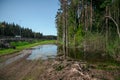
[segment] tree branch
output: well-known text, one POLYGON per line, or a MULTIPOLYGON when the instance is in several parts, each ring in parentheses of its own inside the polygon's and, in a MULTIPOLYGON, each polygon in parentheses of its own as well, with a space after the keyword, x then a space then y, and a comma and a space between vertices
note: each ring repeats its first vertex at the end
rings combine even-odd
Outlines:
POLYGON ((119 26, 115 20, 110 16, 105 16, 105 18, 108 18, 112 20, 116 26, 117 28, 117 32, 120 39, 120 35, 119 26))

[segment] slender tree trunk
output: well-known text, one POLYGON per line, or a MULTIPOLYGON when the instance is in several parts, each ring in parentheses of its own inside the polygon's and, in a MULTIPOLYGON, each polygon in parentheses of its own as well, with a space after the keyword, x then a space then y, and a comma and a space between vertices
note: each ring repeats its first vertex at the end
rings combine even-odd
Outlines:
POLYGON ((65 52, 66 52, 65 45, 66 43, 64 42, 66 42, 65 38, 66 40, 65 31, 65 24, 64 19, 65 21, 64 14, 63 12, 63 52, 66 58, 66 56, 65 52))
POLYGON ((68 46, 68 45, 67 41, 68 43, 67 38, 67 0, 63 0, 62 3, 63 1, 63 52, 65 56, 66 59, 66 53, 67 55, 66 51, 68 50, 66 50, 68 46))
POLYGON ((74 49, 76 45, 76 38, 75 40, 76 36, 75 32, 76 28, 76 9, 75 6, 73 12, 74 10, 74 49))
MULTIPOLYGON (((118 26, 119 26, 120 22, 119 20, 120 17, 119 17, 120 14, 119 13, 119 7, 117 12, 117 23, 118 23, 118 26)), ((118 27, 119 28, 119 27, 118 27)), ((120 30, 120 29, 119 30, 120 30)))
POLYGON ((85 6, 85 18, 84 16, 85 20, 85 34, 84 47, 84 51, 85 53, 83 54, 86 54, 87 48, 87 44, 86 41, 87 43, 86 38, 87 40, 86 35, 88 30, 87 19, 87 15, 88 17, 87 12, 87 3, 85 6))
MULTIPOLYGON (((81 22, 83 25, 84 27, 84 9, 82 9, 82 13, 80 14, 82 14, 81 18, 81 22)), ((82 1, 82 8, 84 8, 84 4, 83 0, 82 1)))
POLYGON ((87 9, 87 5, 85 5, 85 30, 87 33, 88 29, 88 20, 87 22, 88 18, 87 9))
MULTIPOLYGON (((105 21, 106 25, 106 49, 107 51, 108 39, 108 19, 107 17, 105 21)), ((108 6, 106 6, 106 16, 108 16, 108 6)))
POLYGON ((92 5, 92 0, 91 0, 90 11, 90 31, 92 31, 92 18, 93 14, 92 5))
POLYGON ((68 16, 67 4, 67 0, 66 1, 65 5, 66 3, 65 8, 65 20, 66 32, 66 53, 68 56, 68 18, 67 14, 68 16))

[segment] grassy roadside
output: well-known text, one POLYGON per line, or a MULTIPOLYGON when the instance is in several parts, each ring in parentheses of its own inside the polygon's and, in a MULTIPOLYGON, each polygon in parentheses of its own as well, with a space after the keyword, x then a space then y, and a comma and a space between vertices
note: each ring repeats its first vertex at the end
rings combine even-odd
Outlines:
POLYGON ((12 54, 20 51, 25 49, 33 47, 39 45, 48 44, 52 44, 56 43, 56 40, 46 40, 44 41, 40 41, 33 43, 20 46, 16 46, 16 49, 4 49, 0 50, 0 56, 8 54, 12 54))

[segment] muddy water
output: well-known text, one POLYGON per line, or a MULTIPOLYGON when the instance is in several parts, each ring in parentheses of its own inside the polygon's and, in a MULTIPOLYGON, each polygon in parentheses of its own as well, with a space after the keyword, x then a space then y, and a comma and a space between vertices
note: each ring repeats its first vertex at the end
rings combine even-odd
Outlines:
MULTIPOLYGON (((45 60, 51 58, 55 58, 58 53, 63 53, 62 50, 63 50, 61 46, 54 45, 50 44, 52 45, 48 44, 50 45, 43 45, 37 46, 29 50, 25 50, 21 51, 19 55, 12 57, 1 63, 0 64, 0 68, 5 66, 22 58, 26 56, 28 56, 24 59, 27 60, 36 60, 40 59, 45 60)), ((86 53, 82 52, 82 50, 75 48, 69 48, 69 52, 68 52, 67 56, 73 58, 71 59, 82 60, 90 63, 93 62, 91 63, 102 62, 108 62, 109 60, 110 64, 112 62, 116 62, 113 58, 108 55, 104 55, 106 54, 100 52, 98 53, 86 53)))
MULTIPOLYGON (((84 52, 83 49, 77 48, 68 48, 68 53, 64 54, 67 56, 75 60, 81 60, 91 64, 92 63, 96 64, 97 63, 112 63, 119 64, 120 62, 115 60, 113 57, 106 53, 98 51, 100 52, 97 51, 95 52, 84 52)), ((58 48, 58 52, 61 53, 63 53, 62 49, 63 50, 62 48, 64 47, 60 46, 58 48)))
POLYGON ((29 60, 33 60, 42 59, 55 58, 55 57, 57 54, 57 46, 55 45, 40 45, 42 46, 38 46, 33 49, 31 55, 26 59, 29 60))
POLYGON ((57 46, 56 45, 52 45, 48 44, 50 45, 43 45, 37 46, 29 50, 24 50, 19 53, 19 55, 12 57, 8 59, 6 59, 6 61, 0 63, 0 68, 7 66, 7 65, 12 63, 20 59, 26 57, 24 56, 28 56, 26 58, 26 60, 32 60, 45 59, 43 60, 50 58, 55 58, 55 57, 57 54, 57 46))

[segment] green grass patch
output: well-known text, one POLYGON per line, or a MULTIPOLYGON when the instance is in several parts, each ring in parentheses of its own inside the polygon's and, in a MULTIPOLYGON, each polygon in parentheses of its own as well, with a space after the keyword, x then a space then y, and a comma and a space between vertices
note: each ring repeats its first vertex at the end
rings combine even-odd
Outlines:
POLYGON ((114 80, 120 80, 120 77, 119 77, 114 80))
POLYGON ((1 49, 0 52, 0 56, 8 54, 12 54, 20 51, 25 49, 33 47, 38 45, 49 44, 55 44, 56 42, 56 40, 47 40, 43 41, 37 41, 33 43, 25 42, 12 42, 11 44, 12 46, 16 46, 16 49, 1 49))
POLYGON ((11 42, 10 45, 13 46, 22 46, 30 44, 29 42, 23 41, 25 42, 20 41, 18 42, 11 42))
POLYGON ((111 70, 109 71, 114 70, 120 70, 120 63, 118 62, 113 61, 112 63, 112 61, 110 62, 101 63, 97 64, 97 69, 104 70, 111 70))

